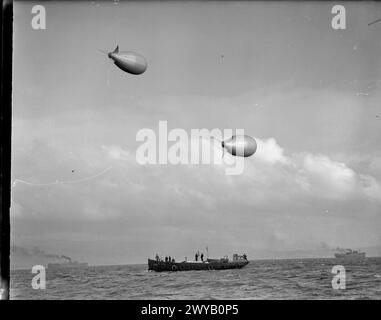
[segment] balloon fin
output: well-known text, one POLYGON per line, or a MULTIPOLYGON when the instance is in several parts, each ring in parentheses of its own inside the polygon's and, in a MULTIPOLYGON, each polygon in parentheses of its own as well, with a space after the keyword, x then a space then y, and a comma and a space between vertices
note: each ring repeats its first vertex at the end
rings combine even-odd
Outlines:
POLYGON ((116 45, 118 46, 114 49, 113 53, 119 53, 119 45, 116 45))

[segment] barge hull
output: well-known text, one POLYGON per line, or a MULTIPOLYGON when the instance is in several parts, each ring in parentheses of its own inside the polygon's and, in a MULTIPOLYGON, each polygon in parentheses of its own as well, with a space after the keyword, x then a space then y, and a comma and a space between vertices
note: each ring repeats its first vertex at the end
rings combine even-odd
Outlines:
POLYGON ((168 271, 179 271, 202 270, 214 270, 235 269, 239 269, 247 265, 250 261, 221 261, 199 262, 173 262, 157 261, 152 259, 148 259, 148 270, 151 270, 159 272, 168 271))

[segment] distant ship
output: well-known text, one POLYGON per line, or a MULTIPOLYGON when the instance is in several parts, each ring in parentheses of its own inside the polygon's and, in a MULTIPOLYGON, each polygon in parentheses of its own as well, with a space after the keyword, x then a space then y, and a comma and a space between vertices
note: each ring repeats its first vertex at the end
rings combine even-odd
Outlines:
POLYGON ((204 261, 186 261, 176 262, 173 258, 171 261, 167 260, 163 260, 156 257, 156 259, 148 259, 148 270, 151 270, 159 272, 164 271, 179 271, 202 270, 212 270, 235 269, 239 269, 247 265, 249 262, 247 259, 246 255, 233 254, 233 260, 230 261, 226 255, 224 258, 216 259, 209 259, 209 258, 204 261))
POLYGON ((342 259, 354 260, 358 260, 365 259, 366 257, 366 253, 355 250, 349 249, 342 249, 338 248, 337 251, 339 252, 335 253, 335 258, 342 259))

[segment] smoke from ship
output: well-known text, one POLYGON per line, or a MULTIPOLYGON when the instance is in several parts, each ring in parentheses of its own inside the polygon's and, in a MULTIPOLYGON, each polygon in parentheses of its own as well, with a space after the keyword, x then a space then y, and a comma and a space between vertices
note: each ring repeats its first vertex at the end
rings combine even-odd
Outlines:
POLYGON ((64 255, 60 255, 52 253, 48 253, 38 247, 27 248, 15 245, 11 245, 11 262, 12 268, 30 268, 31 265, 40 264, 44 265, 50 263, 72 263, 73 261, 71 257, 64 255))

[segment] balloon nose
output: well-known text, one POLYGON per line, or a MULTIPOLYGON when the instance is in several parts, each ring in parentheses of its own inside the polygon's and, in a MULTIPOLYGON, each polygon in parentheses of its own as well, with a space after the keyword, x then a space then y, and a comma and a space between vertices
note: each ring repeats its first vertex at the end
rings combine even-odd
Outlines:
POLYGON ((222 142, 222 148, 226 147, 225 146, 225 142, 223 140, 222 142))

